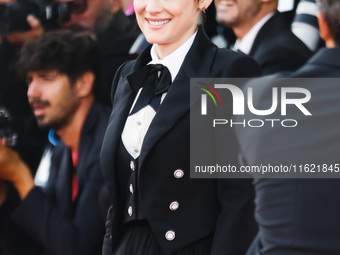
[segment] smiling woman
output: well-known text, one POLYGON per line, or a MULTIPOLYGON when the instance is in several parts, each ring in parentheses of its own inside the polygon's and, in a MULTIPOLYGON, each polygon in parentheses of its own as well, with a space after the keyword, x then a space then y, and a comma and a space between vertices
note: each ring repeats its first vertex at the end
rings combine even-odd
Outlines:
MULTIPOLYGON (((113 200, 112 206, 108 213, 107 230, 104 240, 103 255, 158 255, 169 254, 174 255, 191 254, 195 255, 218 254, 244 254, 256 231, 253 215, 253 191, 250 179, 238 180, 190 179, 190 77, 246 77, 257 76, 261 73, 258 65, 249 57, 224 49, 218 49, 208 38, 198 23, 200 12, 209 6, 213 0, 133 0, 138 24, 150 44, 137 59, 126 63, 118 70, 113 81, 112 96, 113 108, 101 151, 101 162, 102 170, 113 200)), ((236 162, 237 146, 229 141, 231 147, 236 146, 226 156, 231 162, 236 162)))

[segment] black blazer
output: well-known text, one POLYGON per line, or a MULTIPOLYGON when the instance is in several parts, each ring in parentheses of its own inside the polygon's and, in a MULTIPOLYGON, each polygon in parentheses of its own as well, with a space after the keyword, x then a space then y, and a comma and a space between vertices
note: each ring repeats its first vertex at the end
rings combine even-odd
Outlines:
POLYGON ((77 171, 79 183, 79 192, 76 201, 72 203, 71 195, 73 167, 70 150, 61 141, 57 146, 53 152, 49 181, 45 190, 35 187, 20 204, 14 213, 12 218, 17 225, 39 243, 44 249, 44 254, 54 255, 79 254, 83 255, 85 254, 92 255, 101 253, 102 239, 104 232, 104 219, 100 210, 100 206, 98 202, 100 192, 104 184, 103 178, 101 173, 99 161, 101 145, 109 116, 109 112, 102 107, 98 103, 94 103, 87 117, 82 130, 79 152, 77 171))
MULTIPOLYGON (((200 28, 192 46, 188 53, 178 74, 170 88, 153 121, 145 137, 138 164, 139 180, 139 198, 145 209, 144 214, 165 254, 169 254, 215 232, 215 236, 212 254, 242 254, 247 248, 256 230, 253 218, 253 190, 250 180, 216 180, 190 179, 189 163, 190 155, 189 111, 190 107, 189 93, 190 77, 232 77, 257 76, 261 73, 258 65, 249 57, 225 49, 219 50, 207 37, 200 28), (165 239, 165 232, 170 229, 176 231, 176 237, 172 242, 165 239), (172 212, 169 208, 171 201, 178 201, 180 205, 179 210, 172 212), (180 168, 184 173, 183 178, 176 179, 173 172, 180 168)), ((113 107, 103 144, 101 156, 102 169, 109 190, 113 197, 113 215, 109 216, 107 224, 108 230, 104 243, 104 254, 110 254, 110 242, 117 243, 123 215, 128 212, 122 211, 123 205, 117 203, 116 179, 115 174, 116 150, 121 138, 121 134, 130 109, 136 94, 130 88, 127 77, 132 74, 141 67, 146 65, 151 59, 150 46, 135 60, 127 63, 118 70, 113 83, 112 95, 113 107)))
POLYGON ((292 32, 289 25, 281 13, 277 12, 263 26, 258 33, 249 54, 251 56, 258 62, 261 67, 263 75, 267 75, 283 71, 294 71, 301 67, 312 55, 312 53, 304 43, 297 37, 292 32))
POLYGON ((340 55, 340 51, 339 47, 335 48, 330 49, 326 48, 321 49, 301 68, 292 74, 291 77, 297 78, 302 77, 315 77, 332 78, 336 78, 340 77, 340 64, 339 59, 340 55))
MULTIPOLYGON (((340 244, 338 240, 340 233, 340 179, 336 178, 330 179, 309 179, 307 174, 305 179, 269 179, 259 178, 254 180, 256 195, 256 219, 259 225, 259 233, 256 241, 247 255, 284 255, 333 255, 340 254, 340 244)), ((305 87, 311 92, 311 100, 305 105, 312 115, 306 117, 296 113, 295 118, 299 123, 297 127, 287 129, 277 126, 273 128, 243 129, 237 128, 236 133, 242 150, 243 156, 249 165, 259 165, 264 162, 273 165, 288 165, 292 164, 301 165, 313 163, 335 167, 334 163, 339 162, 340 148, 340 118, 340 87, 339 82, 332 83, 313 79, 306 82, 296 81, 293 87, 305 87)), ((307 64, 290 76, 292 78, 300 78, 305 77, 340 78, 340 64, 338 60, 340 56, 340 48, 333 49, 323 49, 310 59, 307 64)), ((254 104, 260 108, 267 105, 272 99, 265 91, 257 90, 258 97, 254 98, 254 104)), ((279 116, 270 116, 275 119, 279 116)))

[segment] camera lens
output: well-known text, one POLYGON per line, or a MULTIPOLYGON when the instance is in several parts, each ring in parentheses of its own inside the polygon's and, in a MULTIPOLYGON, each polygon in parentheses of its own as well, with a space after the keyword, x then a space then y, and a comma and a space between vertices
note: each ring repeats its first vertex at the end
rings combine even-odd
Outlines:
POLYGON ((4 145, 11 146, 15 146, 17 143, 17 139, 18 137, 16 133, 12 130, 11 123, 11 117, 10 113, 5 109, 6 108, 0 107, 0 142, 4 145))

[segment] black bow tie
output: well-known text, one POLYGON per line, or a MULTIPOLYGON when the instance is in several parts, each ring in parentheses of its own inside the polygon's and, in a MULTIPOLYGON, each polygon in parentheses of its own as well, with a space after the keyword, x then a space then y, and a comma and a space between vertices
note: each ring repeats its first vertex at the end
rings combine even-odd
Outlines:
POLYGON ((171 79, 171 75, 167 67, 161 64, 150 64, 140 69, 136 72, 132 74, 127 77, 131 88, 134 92, 138 92, 139 89, 143 87, 143 89, 140 94, 134 107, 130 114, 131 115, 137 112, 141 109, 148 105, 150 105, 156 112, 160 104, 162 94, 168 91, 172 81, 171 79))

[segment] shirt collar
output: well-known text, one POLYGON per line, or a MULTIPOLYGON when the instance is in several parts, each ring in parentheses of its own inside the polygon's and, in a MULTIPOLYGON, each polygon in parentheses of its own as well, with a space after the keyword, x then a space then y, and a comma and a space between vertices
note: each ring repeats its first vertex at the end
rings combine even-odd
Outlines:
POLYGON ((237 50, 239 50, 248 55, 250 52, 256 37, 259 31, 266 22, 273 16, 275 12, 271 12, 273 13, 268 14, 255 24, 249 32, 244 36, 242 40, 237 39, 235 43, 234 49, 237 50))
POLYGON ((48 139, 51 144, 55 146, 57 146, 60 141, 60 139, 58 135, 57 135, 55 130, 54 129, 50 129, 49 133, 48 134, 48 139))
POLYGON ((150 52, 152 60, 149 64, 162 64, 168 68, 170 72, 171 76, 173 82, 178 73, 186 55, 191 47, 193 43, 197 33, 197 30, 189 39, 173 52, 169 55, 162 59, 159 59, 156 49, 156 45, 153 45, 150 52))

